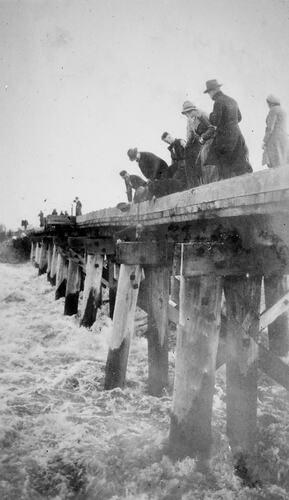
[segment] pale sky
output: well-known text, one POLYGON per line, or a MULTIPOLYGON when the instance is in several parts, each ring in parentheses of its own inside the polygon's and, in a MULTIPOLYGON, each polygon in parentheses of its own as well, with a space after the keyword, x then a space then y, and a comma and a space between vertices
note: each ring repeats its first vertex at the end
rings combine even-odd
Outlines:
POLYGON ((261 146, 267 110, 265 99, 270 92, 278 95, 285 110, 289 112, 289 0, 157 0, 0 0, 0 157, 1 165, 0 222, 11 228, 19 227, 21 219, 27 218, 30 223, 38 224, 37 215, 40 209, 49 214, 53 208, 70 211, 71 201, 78 195, 82 201, 84 212, 112 206, 126 199, 125 190, 118 171, 125 169, 132 173, 138 173, 137 163, 128 161, 127 148, 136 146, 141 150, 154 152, 168 161, 169 157, 166 146, 159 138, 164 129, 179 137, 186 138, 186 120, 181 114, 182 102, 188 98, 209 113, 213 103, 204 92, 206 80, 216 78, 224 84, 222 90, 236 99, 243 115, 241 127, 250 151, 250 157, 255 171, 261 168, 261 146))

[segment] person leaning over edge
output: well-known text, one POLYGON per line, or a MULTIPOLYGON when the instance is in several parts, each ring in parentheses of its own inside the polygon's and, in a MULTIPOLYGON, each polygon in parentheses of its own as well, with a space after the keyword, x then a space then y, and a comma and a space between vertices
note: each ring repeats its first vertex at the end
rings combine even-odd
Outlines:
POLYGON ((130 148, 127 153, 130 160, 137 162, 142 173, 149 181, 153 181, 159 179, 165 179, 169 177, 170 173, 168 165, 165 161, 154 154, 150 152, 139 152, 137 148, 130 148))
POLYGON ((214 102, 213 110, 209 117, 210 123, 216 128, 215 135, 207 162, 209 164, 217 165, 221 179, 228 178, 250 172, 252 172, 252 168, 249 162, 248 155, 248 149, 246 145, 245 140, 239 127, 242 116, 237 103, 234 99, 226 95, 220 90, 221 84, 215 79, 206 81, 206 89, 203 93, 208 93, 211 98, 214 102))
POLYGON ((125 170, 120 171, 120 175, 124 180, 125 181, 127 197, 129 202, 132 202, 133 198, 132 197, 132 192, 133 188, 135 191, 134 200, 135 202, 136 193, 139 188, 147 186, 147 182, 139 176, 138 175, 130 174, 125 170))

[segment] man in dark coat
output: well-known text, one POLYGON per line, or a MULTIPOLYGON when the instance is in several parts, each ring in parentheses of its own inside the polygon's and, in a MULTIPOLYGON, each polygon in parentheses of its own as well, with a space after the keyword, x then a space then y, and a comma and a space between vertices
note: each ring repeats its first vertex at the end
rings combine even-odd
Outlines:
POLYGON ((215 134, 210 153, 207 159, 207 164, 216 164, 219 169, 220 179, 232 177, 253 171, 248 159, 248 150, 244 138, 238 125, 242 118, 237 102, 230 97, 222 93, 220 89, 221 85, 217 80, 210 80, 206 82, 206 89, 203 93, 208 93, 214 102, 213 112, 209 116, 210 123, 216 128, 215 134))
POLYGON ((124 179, 126 187, 127 197, 129 202, 132 202, 132 192, 133 188, 135 190, 134 201, 135 201, 136 194, 138 189, 147 186, 147 182, 139 176, 138 175, 128 174, 128 172, 124 170, 120 171, 120 176, 124 179))
POLYGON ((129 149, 127 153, 131 161, 137 161, 137 162, 142 173, 149 181, 154 181, 160 179, 167 179, 170 174, 169 167, 165 161, 154 154, 149 152, 139 152, 137 148, 132 148, 134 149, 129 149))

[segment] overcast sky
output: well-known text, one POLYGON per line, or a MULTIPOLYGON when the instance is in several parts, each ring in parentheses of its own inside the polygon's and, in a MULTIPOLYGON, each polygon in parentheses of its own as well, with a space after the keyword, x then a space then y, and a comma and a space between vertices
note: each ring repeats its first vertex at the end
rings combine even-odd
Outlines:
POLYGON ((243 115, 241 127, 250 150, 251 161, 255 170, 261 169, 261 146, 267 111, 265 99, 269 92, 279 96, 285 109, 289 112, 289 2, 285 0, 26 0, 0 0, 0 156, 1 166, 0 221, 8 227, 16 228, 24 217, 32 224, 38 224, 37 214, 41 209, 48 213, 55 208, 69 211, 73 197, 80 196, 84 212, 115 205, 126 198, 123 184, 118 174, 122 168, 137 174, 137 164, 128 160, 126 150, 136 145, 140 150, 151 151, 169 160, 166 148, 159 138, 164 129, 179 137, 186 137, 186 119, 180 114, 183 101, 189 99, 208 112, 212 110, 212 100, 203 93, 206 79, 217 78, 224 84, 223 91, 237 100, 243 115))

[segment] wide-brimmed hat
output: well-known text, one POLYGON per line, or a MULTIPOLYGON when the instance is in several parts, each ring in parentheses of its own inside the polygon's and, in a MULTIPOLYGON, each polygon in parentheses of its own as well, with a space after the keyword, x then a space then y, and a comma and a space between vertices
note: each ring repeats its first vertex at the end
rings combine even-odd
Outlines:
POLYGON ((182 112, 180 113, 185 114, 188 112, 192 110, 197 110, 197 108, 195 104, 190 101, 185 101, 183 104, 182 112))
POLYGON ((138 150, 135 146, 135 148, 132 148, 127 151, 128 156, 131 161, 135 160, 137 157, 138 150))
POLYGON ((215 79, 210 80, 206 81, 206 91, 205 89, 204 93, 207 93, 212 90, 215 90, 221 87, 222 85, 215 79))
POLYGON ((266 99, 267 102, 271 104, 279 105, 280 103, 280 99, 274 95, 273 94, 269 94, 266 99))

